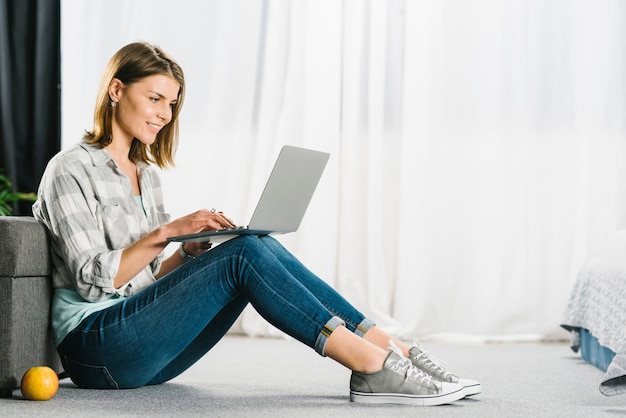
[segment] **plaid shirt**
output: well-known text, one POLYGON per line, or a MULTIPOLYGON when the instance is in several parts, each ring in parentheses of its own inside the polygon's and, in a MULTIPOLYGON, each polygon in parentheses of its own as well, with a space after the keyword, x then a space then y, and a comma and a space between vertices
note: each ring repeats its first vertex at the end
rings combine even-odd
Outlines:
POLYGON ((129 178, 120 170, 108 152, 96 146, 81 143, 58 154, 50 160, 40 183, 37 200, 33 206, 33 215, 47 227, 50 233, 53 265, 53 288, 75 288, 82 297, 89 301, 105 300, 116 294, 132 295, 155 281, 154 275, 158 272, 163 256, 162 252, 121 290, 115 289, 114 278, 118 270, 123 250, 144 235, 169 220, 169 215, 164 212, 161 184, 156 170, 147 164, 138 163, 137 167, 145 213, 138 204, 133 194, 129 178))

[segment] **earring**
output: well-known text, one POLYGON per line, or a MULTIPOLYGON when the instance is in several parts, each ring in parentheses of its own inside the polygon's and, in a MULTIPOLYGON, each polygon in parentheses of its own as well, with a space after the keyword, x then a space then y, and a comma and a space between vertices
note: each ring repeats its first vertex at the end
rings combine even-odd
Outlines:
POLYGON ((115 108, 117 104, 118 103, 112 100, 110 102, 110 106, 113 108, 115 108))

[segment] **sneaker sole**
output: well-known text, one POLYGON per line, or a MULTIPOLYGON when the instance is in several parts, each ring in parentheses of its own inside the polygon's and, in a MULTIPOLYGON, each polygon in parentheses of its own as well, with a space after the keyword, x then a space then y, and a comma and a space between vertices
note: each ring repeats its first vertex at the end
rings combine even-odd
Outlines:
POLYGON ((420 406, 433 406, 447 404, 459 400, 466 396, 464 389, 462 387, 455 391, 450 393, 434 395, 412 395, 392 393, 370 393, 350 391, 350 401, 356 403, 379 404, 398 404, 420 406))
POLYGON ((466 397, 467 397, 479 394, 483 391, 480 384, 475 384, 477 385, 466 386, 462 387, 464 392, 466 397))

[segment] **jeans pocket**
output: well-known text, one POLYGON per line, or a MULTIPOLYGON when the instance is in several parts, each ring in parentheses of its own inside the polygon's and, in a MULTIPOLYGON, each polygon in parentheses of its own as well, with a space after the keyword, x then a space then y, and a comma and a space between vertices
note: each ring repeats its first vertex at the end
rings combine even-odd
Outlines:
POLYGON ((113 378, 105 366, 99 366, 87 365, 76 361, 65 355, 63 363, 65 370, 76 385, 82 388, 95 389, 120 389, 117 383, 113 378))

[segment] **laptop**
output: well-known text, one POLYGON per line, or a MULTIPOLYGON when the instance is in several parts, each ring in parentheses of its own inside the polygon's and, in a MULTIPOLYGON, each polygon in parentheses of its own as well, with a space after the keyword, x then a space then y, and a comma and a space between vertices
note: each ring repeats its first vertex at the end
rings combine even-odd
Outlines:
POLYGON ((330 155, 329 153, 286 145, 281 150, 248 225, 214 231, 205 231, 193 234, 177 236, 166 238, 171 242, 203 242, 220 243, 242 235, 263 235, 288 233, 297 231, 327 163, 330 155))

